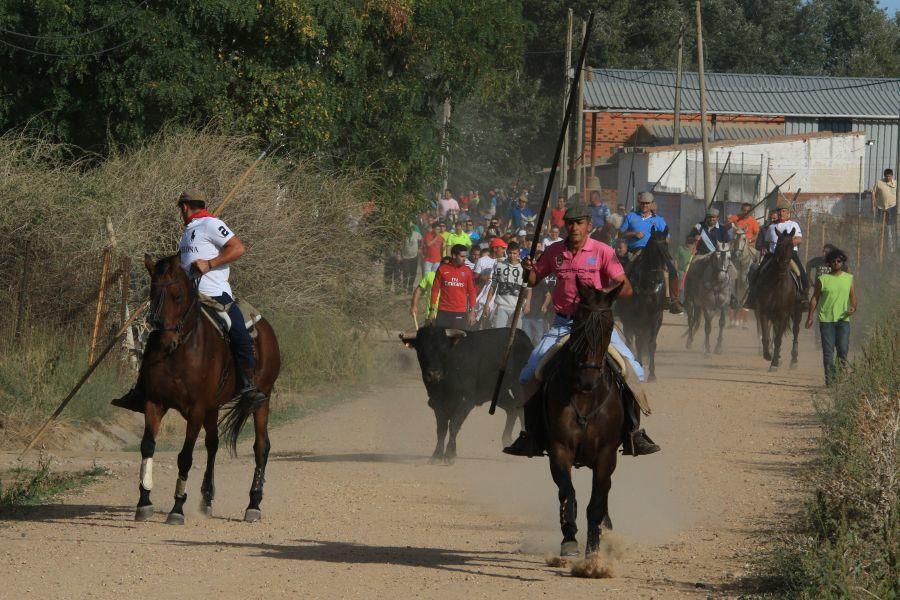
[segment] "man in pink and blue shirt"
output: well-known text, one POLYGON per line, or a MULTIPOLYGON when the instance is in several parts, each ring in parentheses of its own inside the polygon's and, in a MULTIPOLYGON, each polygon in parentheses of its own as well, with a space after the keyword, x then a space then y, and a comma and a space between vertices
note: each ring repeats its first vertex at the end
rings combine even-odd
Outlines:
MULTIPOLYGON (((579 282, 600 289, 611 287, 619 281, 624 285, 618 295, 619 299, 631 296, 632 288, 611 246, 588 237, 592 228, 590 207, 580 204, 570 205, 565 214, 568 235, 563 243, 554 244, 547 248, 538 260, 525 259, 523 263, 528 272, 528 285, 532 287, 548 275, 555 274, 557 282, 552 295, 553 306, 556 316, 550 328, 538 343, 520 374, 520 380, 525 387, 526 405, 526 429, 512 445, 503 449, 506 453, 521 456, 541 455, 544 450, 528 432, 529 414, 534 415, 536 402, 532 401, 539 389, 539 383, 533 377, 541 360, 559 340, 570 333, 574 315, 580 301, 577 288, 579 282)), ((638 430, 639 412, 634 407, 626 406, 626 412, 634 423, 633 447, 627 450, 634 455, 647 454, 658 451, 659 447, 650 440, 642 430, 638 430)), ((644 378, 643 368, 614 328, 610 342, 631 365, 642 382, 644 378)), ((630 398, 625 404, 633 404, 630 398)))

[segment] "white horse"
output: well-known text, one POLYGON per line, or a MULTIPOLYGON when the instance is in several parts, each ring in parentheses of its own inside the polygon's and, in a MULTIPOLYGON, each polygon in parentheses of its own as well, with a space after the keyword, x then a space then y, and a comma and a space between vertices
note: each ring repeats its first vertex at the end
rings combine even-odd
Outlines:
MULTIPOLYGON (((734 285, 734 295, 739 303, 744 302, 748 289, 748 277, 752 266, 758 263, 760 253, 748 241, 745 229, 735 226, 733 230, 733 235, 731 245, 731 261, 735 268, 736 274, 734 285)), ((730 327, 735 327, 739 325, 744 329, 748 328, 747 321, 749 314, 749 309, 739 308, 732 313, 730 327)))

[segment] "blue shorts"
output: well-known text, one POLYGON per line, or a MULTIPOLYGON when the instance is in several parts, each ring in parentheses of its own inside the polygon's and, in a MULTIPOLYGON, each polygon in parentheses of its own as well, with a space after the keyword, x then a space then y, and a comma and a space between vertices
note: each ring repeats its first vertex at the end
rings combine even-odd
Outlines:
MULTIPOLYGON (((537 344, 520 374, 520 381, 524 384, 534 377, 535 372, 541 360, 552 347, 557 344, 560 339, 570 333, 573 319, 557 315, 548 330, 537 344)), ((624 358, 629 361, 642 382, 645 378, 644 371, 641 364, 637 361, 631 351, 624 342, 616 329, 613 329, 610 345, 615 347, 624 358)))

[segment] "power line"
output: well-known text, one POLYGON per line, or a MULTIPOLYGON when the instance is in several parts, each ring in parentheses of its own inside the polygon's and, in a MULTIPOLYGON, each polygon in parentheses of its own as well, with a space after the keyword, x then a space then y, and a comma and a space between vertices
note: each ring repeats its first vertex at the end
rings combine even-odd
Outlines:
POLYGON ((79 58, 91 56, 97 56, 117 50, 132 43, 144 35, 143 32, 123 42, 111 47, 105 48, 90 52, 80 53, 57 53, 47 52, 26 48, 1 39, 0 44, 2 44, 20 51, 35 55, 60 58, 79 58))
POLYGON ((129 11, 102 26, 89 31, 66 35, 55 35, 51 34, 45 35, 32 35, 0 27, 0 33, 3 33, 28 39, 39 40, 60 40, 73 39, 90 35, 101 31, 119 23, 129 18, 151 0, 143 0, 129 11))

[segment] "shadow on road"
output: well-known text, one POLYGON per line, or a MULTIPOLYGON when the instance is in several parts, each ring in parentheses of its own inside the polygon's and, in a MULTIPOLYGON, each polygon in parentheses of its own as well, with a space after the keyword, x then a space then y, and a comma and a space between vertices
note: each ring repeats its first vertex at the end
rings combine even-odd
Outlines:
POLYGON ((424 547, 402 546, 373 546, 355 543, 312 540, 297 540, 296 545, 240 542, 203 541, 187 540, 168 540, 170 544, 189 547, 222 547, 253 551, 257 551, 259 557, 343 564, 378 564, 420 567, 522 581, 540 581, 540 579, 509 573, 485 572, 484 568, 494 569, 499 568, 509 571, 524 571, 533 573, 538 563, 522 555, 503 551, 484 552, 424 547))
POLYGON ((134 511, 133 507, 102 505, 53 504, 49 505, 21 506, 0 511, 0 520, 42 522, 70 521, 74 519, 82 519, 89 518, 96 521, 121 521, 126 513, 130 518, 134 511))

